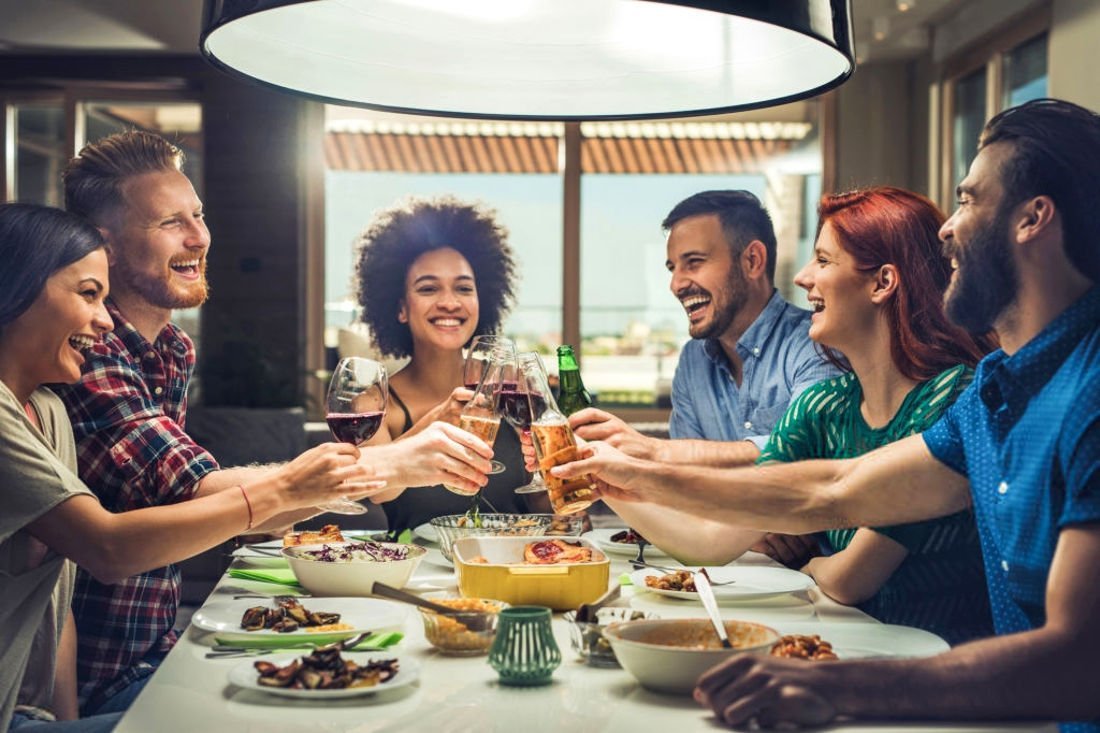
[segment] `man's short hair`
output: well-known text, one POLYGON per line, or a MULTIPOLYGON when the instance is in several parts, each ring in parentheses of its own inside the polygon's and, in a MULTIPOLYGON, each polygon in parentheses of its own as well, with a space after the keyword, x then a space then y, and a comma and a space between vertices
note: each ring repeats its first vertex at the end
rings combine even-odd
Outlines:
POLYGON ((1001 180, 1005 192, 1003 205, 1010 207, 1035 196, 1046 195, 1052 199, 1062 219, 1066 255, 1077 270, 1093 281, 1100 281, 1100 218, 1095 214, 1100 197, 1100 115, 1070 102, 1052 99, 1038 99, 1004 111, 992 118, 985 127, 979 142, 979 149, 1002 141, 1011 147, 1011 154, 1002 165, 1001 180))
POLYGON ((677 204, 662 222, 662 228, 667 231, 680 221, 693 216, 714 214, 718 216, 732 255, 737 258, 752 240, 760 240, 766 247, 766 272, 769 282, 774 283, 777 244, 772 221, 766 209, 754 194, 743 190, 712 190, 695 194, 677 204))
POLYGON ((184 156, 182 150, 158 135, 142 131, 127 131, 109 136, 86 146, 68 164, 62 174, 66 209, 85 218, 98 226, 106 226, 123 204, 122 187, 132 177, 160 171, 182 171, 184 156))

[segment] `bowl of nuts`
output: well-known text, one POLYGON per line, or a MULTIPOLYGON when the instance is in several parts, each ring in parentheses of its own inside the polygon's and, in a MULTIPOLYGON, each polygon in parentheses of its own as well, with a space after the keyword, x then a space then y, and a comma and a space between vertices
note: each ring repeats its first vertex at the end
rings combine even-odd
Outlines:
POLYGON ((603 632, 606 627, 612 624, 638 620, 658 618, 655 614, 626 608, 614 607, 605 607, 597 610, 595 622, 577 622, 575 611, 566 612, 563 617, 568 623, 572 648, 583 661, 590 666, 612 668, 620 666, 615 654, 603 632))
POLYGON ((418 608, 423 621, 425 637, 432 646, 445 654, 470 656, 488 653, 497 632, 500 609, 509 607, 507 603, 492 599, 424 596, 436 603, 457 610, 458 614, 446 616, 424 608, 418 608))

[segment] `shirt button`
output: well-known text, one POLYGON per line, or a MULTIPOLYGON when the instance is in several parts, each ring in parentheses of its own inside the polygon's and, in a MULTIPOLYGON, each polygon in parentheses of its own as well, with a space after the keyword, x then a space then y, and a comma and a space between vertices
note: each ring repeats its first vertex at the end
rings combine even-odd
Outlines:
POLYGON ((746 421, 744 424, 744 428, 747 429, 752 429, 753 425, 750 421, 746 421))
POLYGON ((997 492, 1002 495, 1006 494, 1009 488, 1008 482, 1001 481, 997 488, 997 492))
POLYGON ((1009 570, 1009 564, 1007 560, 1002 560, 1001 563, 1001 567, 1003 571, 1007 573, 1009 570))
POLYGON ((752 350, 752 354, 755 356, 759 356, 762 350, 758 347, 754 347, 752 350))
POLYGON ((155 394, 159 396, 163 393, 163 388, 158 386, 153 390, 155 394))
POLYGON ((151 351, 145 353, 143 358, 147 359, 151 359, 150 360, 155 358, 155 353, 151 351))

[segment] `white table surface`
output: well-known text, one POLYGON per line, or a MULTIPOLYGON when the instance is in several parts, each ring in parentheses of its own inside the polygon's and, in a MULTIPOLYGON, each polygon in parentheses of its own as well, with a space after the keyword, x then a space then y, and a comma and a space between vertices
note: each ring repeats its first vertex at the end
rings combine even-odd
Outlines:
MULTIPOLYGON (((208 660, 203 657, 213 642, 212 635, 190 626, 116 729, 117 733, 303 733, 308 731, 360 733, 427 731, 443 733, 466 731, 606 733, 680 733, 723 729, 708 711, 689 699, 646 692, 625 670, 590 668, 574 657, 567 627, 560 613, 554 614, 554 635, 564 658, 550 685, 530 689, 501 686, 486 657, 448 657, 437 652, 425 641, 419 614, 410 606, 404 639, 393 652, 416 658, 421 664, 420 681, 401 690, 321 703, 283 698, 238 688, 228 683, 225 675, 242 659, 208 660)), ((866 622, 871 619, 856 609, 836 604, 815 589, 779 600, 720 606, 724 617, 759 621, 779 626, 786 622, 866 622)), ((1054 733, 1054 725, 964 724, 892 724, 862 723, 829 727, 830 731, 933 733, 1015 731, 1054 733)), ((665 617, 704 617, 701 604, 660 597, 626 587, 621 604, 656 612, 665 617)), ((410 584, 414 589, 432 586, 454 590, 454 575, 436 548, 431 548, 410 584)), ((245 589, 270 591, 274 586, 224 577, 209 599, 229 598, 245 589)), ((612 558, 612 583, 629 568, 621 558, 612 558)))

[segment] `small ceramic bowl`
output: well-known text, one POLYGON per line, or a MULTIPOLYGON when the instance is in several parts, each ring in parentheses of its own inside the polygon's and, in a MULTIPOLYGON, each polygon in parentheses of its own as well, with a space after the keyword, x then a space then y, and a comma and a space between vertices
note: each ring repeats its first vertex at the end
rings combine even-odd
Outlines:
POLYGON ((443 515, 431 519, 429 524, 437 530, 441 552, 447 560, 452 560, 452 546, 455 541, 468 537, 523 536, 541 536, 545 534, 551 523, 552 516, 548 514, 482 514, 475 520, 465 515, 443 515))
POLYGON ((725 625, 733 649, 723 648, 709 619, 653 619, 627 622, 609 626, 603 631, 622 667, 647 689, 665 694, 686 695, 691 693, 698 678, 702 673, 733 655, 745 652, 767 653, 780 636, 773 628, 747 621, 726 620, 725 625))
POLYGON ((426 553, 426 549, 419 546, 394 543, 352 542, 334 542, 317 545, 306 545, 284 548, 282 552, 301 585, 316 596, 366 596, 371 594, 374 582, 381 582, 396 588, 403 588, 426 553))

